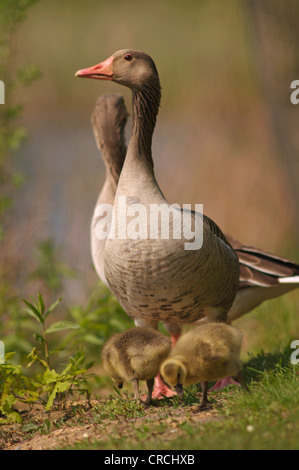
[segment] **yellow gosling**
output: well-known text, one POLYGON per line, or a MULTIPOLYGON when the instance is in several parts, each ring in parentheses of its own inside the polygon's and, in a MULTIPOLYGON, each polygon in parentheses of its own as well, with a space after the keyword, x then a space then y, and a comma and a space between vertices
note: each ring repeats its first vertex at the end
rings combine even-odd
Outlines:
POLYGON ((244 389, 248 390, 247 386, 242 375, 242 364, 240 360, 240 352, 242 341, 242 333, 235 328, 229 325, 221 323, 210 323, 195 328, 183 335, 177 342, 171 352, 170 356, 163 363, 160 370, 163 378, 166 383, 174 387, 179 396, 183 396, 183 386, 200 383, 202 388, 202 398, 199 409, 206 409, 211 407, 207 397, 208 389, 208 382, 231 376, 237 379, 244 389))
POLYGON ((171 347, 171 342, 170 338, 151 328, 137 327, 115 335, 110 338, 105 345, 102 352, 102 361, 105 372, 109 375, 118 387, 122 388, 124 382, 132 382, 135 399, 140 399, 139 388, 139 380, 144 380, 147 382, 148 394, 144 403, 149 404, 152 398, 152 393, 154 382, 154 378, 158 373, 161 364, 169 354, 171 347))

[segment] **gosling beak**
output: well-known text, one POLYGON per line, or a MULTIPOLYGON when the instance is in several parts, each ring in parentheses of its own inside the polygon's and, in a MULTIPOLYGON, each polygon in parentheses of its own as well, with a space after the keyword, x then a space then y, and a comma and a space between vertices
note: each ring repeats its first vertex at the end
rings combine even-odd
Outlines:
POLYGON ((114 58, 112 55, 111 57, 100 63, 94 66, 88 68, 82 69, 77 71, 75 75, 77 77, 90 78, 104 80, 112 80, 113 78, 113 64, 114 58))
POLYGON ((183 396, 183 388, 182 384, 178 384, 174 386, 175 391, 176 391, 179 398, 182 398, 183 396))
POLYGON ((117 383, 117 387, 120 389, 124 388, 123 387, 123 383, 119 383, 118 385, 117 383))

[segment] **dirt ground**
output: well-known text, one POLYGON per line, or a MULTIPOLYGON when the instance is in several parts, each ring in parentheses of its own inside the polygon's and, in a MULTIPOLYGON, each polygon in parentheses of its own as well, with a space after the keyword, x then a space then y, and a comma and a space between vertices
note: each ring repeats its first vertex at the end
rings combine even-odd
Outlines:
POLYGON ((181 432, 179 425, 186 421, 186 417, 190 423, 204 424, 208 421, 223 419, 217 410, 217 406, 211 410, 198 412, 198 406, 186 406, 179 408, 170 408, 166 413, 161 411, 159 406, 146 407, 146 416, 134 418, 123 416, 112 419, 105 419, 95 424, 93 407, 100 407, 100 402, 92 402, 92 409, 85 403, 72 404, 66 410, 46 412, 42 409, 37 409, 22 412, 23 424, 8 424, 0 426, 0 450, 48 450, 61 449, 75 445, 83 441, 91 446, 93 441, 107 441, 112 436, 133 439, 136 432, 144 426, 145 422, 158 425, 162 423, 167 425, 166 430, 156 431, 156 438, 161 439, 165 442, 179 437, 181 432), (74 405, 77 410, 74 414, 74 405))

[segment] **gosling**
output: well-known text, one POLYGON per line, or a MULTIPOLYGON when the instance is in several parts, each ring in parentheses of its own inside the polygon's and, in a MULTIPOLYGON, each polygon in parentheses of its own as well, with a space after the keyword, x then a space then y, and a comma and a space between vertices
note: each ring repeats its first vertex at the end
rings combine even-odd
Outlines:
POLYGON ((235 328, 229 325, 221 323, 209 323, 204 325, 197 327, 183 335, 177 342, 171 352, 170 356, 163 363, 161 367, 161 374, 165 382, 174 387, 179 397, 183 397, 183 386, 200 383, 202 390, 202 397, 199 410, 211 408, 210 404, 207 397, 208 389, 208 381, 214 381, 229 376, 234 377, 245 390, 249 391, 242 375, 242 364, 240 360, 240 352, 242 341, 242 333, 235 328))
POLYGON ((168 357, 171 347, 171 342, 170 338, 155 330, 150 328, 140 327, 133 328, 111 337, 104 346, 102 353, 102 361, 105 372, 110 376, 120 390, 125 382, 131 382, 133 386, 134 398, 141 400, 139 392, 139 380, 145 380, 147 384, 148 393, 144 403, 148 405, 152 400, 152 394, 154 383, 154 379, 158 373, 161 363, 168 357))

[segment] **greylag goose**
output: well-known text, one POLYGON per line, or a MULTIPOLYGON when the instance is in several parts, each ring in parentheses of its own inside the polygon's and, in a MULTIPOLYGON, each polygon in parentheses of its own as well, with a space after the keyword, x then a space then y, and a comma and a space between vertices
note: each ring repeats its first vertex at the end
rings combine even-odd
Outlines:
MULTIPOLYGON (((113 205, 115 195, 120 174, 126 154, 126 147, 124 133, 124 129, 127 119, 128 114, 125 106, 123 96, 119 94, 105 94, 98 98, 95 109, 92 115, 92 127, 97 145, 102 154, 106 169, 106 176, 104 184, 98 198, 92 218, 91 225, 91 251, 93 263, 96 271, 101 280, 109 287, 106 278, 104 270, 104 259, 106 239, 102 239, 98 237, 96 231, 97 225, 101 216, 98 211, 101 204, 113 205)), ((106 216, 107 222, 107 231, 111 225, 112 220, 107 218, 113 214, 107 212, 106 216)))
POLYGON ((240 267, 240 272, 239 287, 237 295, 228 315, 228 321, 230 322, 240 317, 246 313, 252 310, 265 301, 285 294, 299 287, 299 264, 293 262, 287 259, 272 254, 255 247, 249 246, 242 243, 230 235, 224 234, 233 247, 239 259, 240 267))
POLYGON ((166 382, 175 388, 179 396, 183 396, 183 386, 200 383, 202 388, 202 398, 199 409, 211 408, 207 396, 208 386, 208 382, 229 376, 235 377, 245 390, 248 390, 242 374, 242 364, 240 360, 240 353, 242 341, 242 335, 240 331, 230 325, 218 323, 209 323, 195 328, 180 337, 173 348, 169 357, 161 364, 161 375, 166 382))
MULTIPOLYGON (((226 238, 235 250, 239 258, 240 268, 239 288, 233 304, 228 313, 228 321, 231 322, 252 310, 265 301, 285 294, 299 286, 299 265, 291 261, 264 251, 258 248, 243 244, 229 234, 225 234, 226 238)), ((104 266, 105 240, 100 240, 96 235, 95 231, 98 220, 97 209, 98 205, 102 203, 113 204, 119 178, 126 154, 126 148, 124 130, 128 114, 121 94, 105 94, 98 98, 92 117, 93 129, 97 144, 106 166, 106 180, 97 202, 91 226, 91 241, 93 262, 99 277, 108 286, 104 272, 104 266)), ((173 343, 179 338, 181 330, 180 325, 165 325, 171 334, 173 343)), ((211 390, 215 390, 223 387, 228 383, 234 383, 234 380, 220 380, 211 390)))
POLYGON ((151 328, 136 327, 112 336, 105 344, 102 351, 102 361, 105 372, 109 375, 119 388, 122 388, 124 382, 129 382, 133 383, 134 399, 140 399, 139 388, 139 380, 145 380, 147 383, 148 393, 144 403, 149 404, 151 403, 154 380, 158 373, 161 363, 168 357, 171 347, 171 342, 170 338, 151 328))
MULTIPOLYGON (((299 287, 299 265, 291 261, 264 251, 259 248, 246 245, 240 242, 230 235, 225 233, 226 238, 234 249, 239 259, 240 267, 239 288, 233 304, 228 313, 228 322, 231 322, 249 312, 265 301, 285 294, 299 287)), ((97 102, 92 118, 93 130, 107 168, 107 174, 105 183, 96 205, 102 202, 112 203, 126 154, 126 148, 124 132, 127 111, 121 95, 106 94, 100 97, 97 102)), ((93 262, 101 279, 105 282, 104 271, 104 258, 105 240, 101 241, 96 237, 95 228, 98 218, 94 216, 92 226, 92 245, 99 248, 92 250, 93 262)), ((177 324, 177 337, 180 333, 180 328, 177 324)))
MULTIPOLYGON (((185 249, 186 237, 163 239, 161 225, 153 238, 148 230, 143 236, 135 238, 127 234, 131 219, 127 218, 125 226, 115 228, 119 235, 106 238, 104 258, 104 273, 109 286, 124 309, 134 320, 136 325, 157 328, 159 321, 172 325, 194 322, 205 316, 211 321, 226 321, 228 312, 231 307, 237 292, 239 277, 239 263, 236 254, 217 225, 207 216, 192 211, 192 233, 197 220, 202 220, 202 244, 200 249, 195 250, 185 249)), ((152 138, 160 103, 161 90, 158 72, 152 59, 145 53, 129 49, 118 51, 105 61, 89 68, 79 70, 75 76, 112 81, 131 88, 133 116, 132 130, 125 160, 121 171, 113 205, 115 221, 123 220, 123 215, 132 214, 137 206, 144 208, 143 218, 150 221, 151 209, 162 205, 170 208, 158 185, 154 174, 151 148, 152 138)), ((177 210, 175 219, 179 214, 180 222, 185 223, 186 216, 190 219, 191 212, 177 210)), ((169 223, 169 233, 173 234, 176 228, 174 223, 169 223)))

